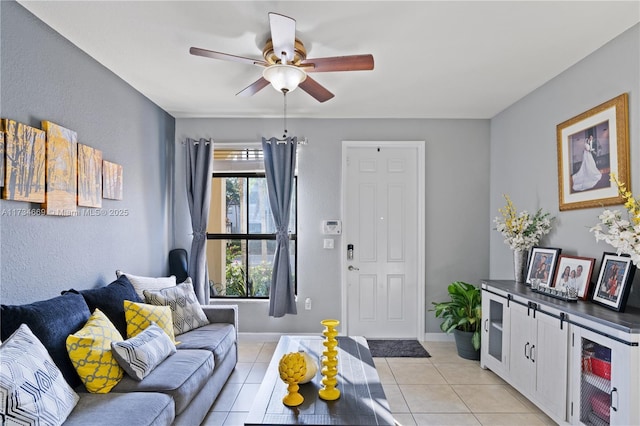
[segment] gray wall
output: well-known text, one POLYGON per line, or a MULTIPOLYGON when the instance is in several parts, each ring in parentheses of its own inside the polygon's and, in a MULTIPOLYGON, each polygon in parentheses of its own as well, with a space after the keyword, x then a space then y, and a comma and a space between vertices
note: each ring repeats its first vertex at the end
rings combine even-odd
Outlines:
MULTIPOLYGON (((630 163, 631 167, 632 190, 638 195, 640 187, 640 121, 640 24, 632 28, 504 111, 491 120, 491 186, 490 203, 491 219, 498 214, 497 210, 504 204, 502 193, 509 194, 517 208, 532 211, 541 207, 556 216, 554 230, 543 240, 541 245, 562 248, 565 254, 597 258, 595 274, 598 270, 603 251, 612 251, 612 247, 603 242, 597 243, 588 229, 597 223, 602 207, 559 212, 556 143, 556 125, 625 92, 629 94, 630 163)), ((497 279, 508 279, 513 277, 511 253, 498 232, 491 231, 490 277, 497 279)), ((632 288, 631 304, 637 305, 640 299, 639 273, 632 288)))
MULTIPOLYGON (((253 301, 240 304, 240 332, 318 332, 320 319, 341 316, 340 245, 347 243, 336 237, 336 250, 322 249, 321 220, 341 218, 341 145, 343 140, 426 140, 426 244, 425 273, 427 310, 432 302, 446 299, 446 287, 452 280, 464 280, 475 284, 488 276, 489 230, 485 224, 489 209, 489 120, 414 120, 292 119, 288 121, 289 134, 308 138, 310 144, 299 147, 298 182, 298 315, 275 319, 268 317, 267 302, 253 301), (313 310, 304 311, 304 301, 308 296, 313 299, 313 310)), ((189 248, 191 242, 184 179, 184 148, 180 143, 187 138, 212 138, 217 142, 259 141, 261 136, 282 136, 282 119, 176 119, 175 242, 178 247, 189 248)), ((440 320, 435 319, 432 312, 426 312, 425 328, 428 333, 439 332, 440 320)), ((303 92, 293 94, 297 96, 307 96, 303 92)))
POLYGON ((27 303, 52 297, 69 288, 84 289, 114 281, 117 268, 136 274, 165 274, 167 269, 167 254, 170 244, 167 230, 170 226, 169 191, 172 175, 175 122, 173 118, 44 24, 16 3, 1 1, 0 60, 0 115, 39 128, 41 120, 48 120, 77 131, 79 142, 102 150, 104 159, 122 164, 124 169, 124 201, 103 200, 103 209, 128 209, 127 217, 16 217, 7 212, 40 207, 40 205, 0 200, 0 240, 0 298, 2 303, 13 304, 27 303))

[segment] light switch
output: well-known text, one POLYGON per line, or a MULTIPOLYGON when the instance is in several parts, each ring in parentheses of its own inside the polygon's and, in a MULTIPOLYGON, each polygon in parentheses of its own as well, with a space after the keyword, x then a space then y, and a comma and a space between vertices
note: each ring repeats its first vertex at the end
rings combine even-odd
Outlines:
POLYGON ((334 239, 330 238, 326 238, 322 241, 324 241, 323 246, 324 249, 334 249, 334 239))

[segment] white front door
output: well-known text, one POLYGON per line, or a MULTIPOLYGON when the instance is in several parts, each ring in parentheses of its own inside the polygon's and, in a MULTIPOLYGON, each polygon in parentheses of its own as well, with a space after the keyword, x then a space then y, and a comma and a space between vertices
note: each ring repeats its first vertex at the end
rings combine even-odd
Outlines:
POLYGON ((343 142, 343 149, 343 275, 343 317, 348 335, 360 335, 370 338, 424 338, 424 142, 343 142), (348 252, 352 246, 352 259, 348 252))

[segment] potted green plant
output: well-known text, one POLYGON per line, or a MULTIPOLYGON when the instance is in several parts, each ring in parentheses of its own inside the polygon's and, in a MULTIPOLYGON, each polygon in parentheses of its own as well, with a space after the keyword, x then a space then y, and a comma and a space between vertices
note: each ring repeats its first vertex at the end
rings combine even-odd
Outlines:
POLYGON ((451 300, 444 302, 431 302, 434 306, 435 316, 444 319, 440 327, 442 331, 454 334, 458 353, 461 358, 479 360, 480 350, 480 331, 482 315, 481 300, 481 289, 475 286, 461 281, 455 281, 448 286, 448 292, 451 300))

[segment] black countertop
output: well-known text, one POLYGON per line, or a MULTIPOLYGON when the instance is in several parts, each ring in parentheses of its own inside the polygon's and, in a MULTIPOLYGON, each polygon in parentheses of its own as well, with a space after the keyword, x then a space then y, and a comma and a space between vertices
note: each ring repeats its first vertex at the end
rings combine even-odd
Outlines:
POLYGON ((491 280, 487 279, 481 281, 486 285, 514 295, 518 295, 536 302, 564 312, 570 315, 575 315, 613 328, 631 334, 640 334, 640 308, 633 307, 629 307, 623 312, 617 312, 587 301, 579 300, 576 302, 568 302, 539 293, 532 291, 529 286, 522 284, 517 284, 512 280, 491 280))

